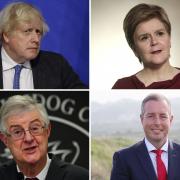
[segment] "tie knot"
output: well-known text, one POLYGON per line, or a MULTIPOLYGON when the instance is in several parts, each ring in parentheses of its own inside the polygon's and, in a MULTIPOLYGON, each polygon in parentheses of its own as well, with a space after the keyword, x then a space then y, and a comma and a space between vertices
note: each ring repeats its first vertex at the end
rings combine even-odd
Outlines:
POLYGON ((24 180, 37 180, 39 179, 35 177, 33 178, 27 178, 24 180))
POLYGON ((21 71, 21 70, 23 66, 21 65, 17 65, 13 68, 15 68, 15 71, 21 71))
POLYGON ((154 153, 156 153, 157 156, 161 156, 161 155, 163 151, 164 150, 158 149, 156 150, 151 151, 154 153))

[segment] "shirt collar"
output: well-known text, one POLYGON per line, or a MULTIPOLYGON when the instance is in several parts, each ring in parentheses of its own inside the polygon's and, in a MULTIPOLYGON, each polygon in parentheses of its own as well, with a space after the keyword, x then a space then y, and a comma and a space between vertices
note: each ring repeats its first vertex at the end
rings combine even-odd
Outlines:
MULTIPOLYGON (((156 150, 156 148, 150 143, 146 137, 145 138, 145 142, 148 152, 153 152, 151 151, 156 150)), ((168 139, 167 139, 165 144, 162 146, 161 150, 166 151, 164 152, 168 152, 168 139)))
MULTIPOLYGON (((15 62, 7 53, 4 48, 3 46, 1 49, 2 63, 3 71, 4 71, 14 68, 18 63, 15 62)), ((22 64, 24 68, 31 69, 31 65, 29 61, 26 61, 22 64)))
MULTIPOLYGON (((47 154, 47 161, 45 166, 41 171, 36 177, 40 180, 45 180, 47 173, 48 172, 51 161, 51 160, 48 156, 47 154)), ((15 165, 17 166, 17 171, 20 172, 20 170, 18 166, 19 165, 15 165)), ((24 179, 28 177, 26 176, 24 176, 24 179)))

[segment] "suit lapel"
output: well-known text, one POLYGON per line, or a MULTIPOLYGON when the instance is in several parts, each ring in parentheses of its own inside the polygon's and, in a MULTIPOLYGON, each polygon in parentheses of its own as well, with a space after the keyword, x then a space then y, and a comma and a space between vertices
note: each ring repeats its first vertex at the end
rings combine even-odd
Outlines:
POLYGON ((45 71, 41 68, 45 68, 41 66, 43 65, 39 65, 40 61, 40 59, 39 61, 40 56, 39 54, 37 58, 30 61, 31 64, 33 77, 34 89, 42 89, 44 88, 44 84, 46 80, 45 81, 45 77, 43 73, 45 71))
POLYGON ((176 179, 174 178, 177 172, 178 170, 179 172, 179 169, 178 164, 179 164, 178 160, 177 156, 178 158, 178 155, 174 146, 172 142, 170 141, 169 140, 168 153, 168 180, 172 180, 176 179), (178 168, 177 170, 175 169, 178 168))
POLYGON ((144 141, 140 142, 138 145, 137 143, 137 148, 136 150, 138 158, 142 167, 142 170, 144 170, 147 176, 147 179, 152 180, 157 180, 156 174, 154 168, 152 164, 152 162, 149 155, 144 141))
POLYGON ((52 157, 52 159, 47 175, 45 180, 62 180, 64 179, 65 171, 66 163, 59 161, 61 160, 56 159, 56 157, 51 154, 48 154, 51 159, 52 157))

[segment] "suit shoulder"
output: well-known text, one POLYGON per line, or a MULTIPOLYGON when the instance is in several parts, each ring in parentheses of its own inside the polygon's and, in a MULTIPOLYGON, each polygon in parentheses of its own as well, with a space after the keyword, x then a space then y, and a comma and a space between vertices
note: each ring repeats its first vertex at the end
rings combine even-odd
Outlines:
POLYGON ((6 179, 7 177, 8 176, 14 174, 16 171, 16 165, 14 161, 12 160, 10 160, 6 162, 1 164, 0 167, 0 176, 1 178, 0 179, 4 179, 2 178, 6 179))
POLYGON ((62 54, 54 52, 48 51, 46 51, 40 50, 38 57, 40 59, 47 59, 51 61, 53 60, 51 59, 56 60, 61 60, 61 61, 65 60, 65 59, 62 54))
POLYGON ((5 170, 13 167, 14 165, 15 167, 15 162, 12 160, 10 160, 5 162, 1 164, 0 165, 0 171, 3 170, 5 170))
POLYGON ((65 59, 61 54, 53 52, 40 50, 39 54, 38 55, 35 59, 31 61, 31 65, 34 67, 37 67, 44 69, 45 67, 47 72, 49 69, 53 69, 54 74, 55 72, 59 72, 61 68, 61 72, 64 69, 70 69, 68 68, 72 69, 70 64, 69 64, 68 60, 65 59))
POLYGON ((142 146, 143 141, 139 141, 139 142, 130 146, 126 148, 124 148, 116 152, 115 151, 115 155, 121 156, 124 157, 127 155, 129 156, 130 154, 134 154, 134 153, 141 144, 142 146))
POLYGON ((49 170, 47 175, 47 179, 61 179, 63 176, 63 180, 77 180, 75 179, 82 180, 88 180, 89 178, 89 173, 86 169, 79 166, 74 165, 67 163, 61 161, 58 157, 54 156, 53 155, 49 170))
POLYGON ((180 144, 173 142, 172 143, 171 141, 170 146, 174 146, 172 147, 178 150, 180 150, 180 144))
POLYGON ((89 179, 88 172, 86 169, 79 166, 74 165, 70 164, 67 164, 65 168, 65 173, 67 177, 72 177, 68 179, 74 179, 72 178, 77 179, 81 178, 79 179, 85 179, 83 178, 88 179, 89 179))

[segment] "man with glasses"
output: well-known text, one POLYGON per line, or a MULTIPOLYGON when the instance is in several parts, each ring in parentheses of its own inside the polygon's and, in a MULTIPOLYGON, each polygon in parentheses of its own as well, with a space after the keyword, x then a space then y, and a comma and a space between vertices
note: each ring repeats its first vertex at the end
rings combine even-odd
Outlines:
POLYGON ((38 103, 28 96, 15 95, 9 98, 0 109, 0 131, 1 129, 0 137, 4 144, 9 148, 14 160, 9 162, 5 164, 0 167, 0 180, 6 180, 26 179, 47 180, 84 180, 88 179, 88 171, 78 166, 70 165, 59 160, 54 156, 47 154, 48 143, 48 139, 50 135, 51 127, 49 119, 46 111, 42 104, 38 103))

